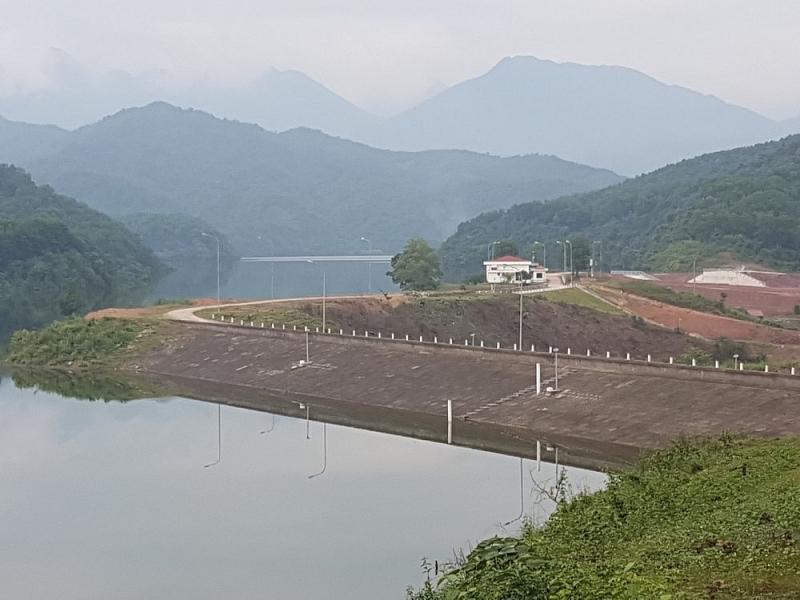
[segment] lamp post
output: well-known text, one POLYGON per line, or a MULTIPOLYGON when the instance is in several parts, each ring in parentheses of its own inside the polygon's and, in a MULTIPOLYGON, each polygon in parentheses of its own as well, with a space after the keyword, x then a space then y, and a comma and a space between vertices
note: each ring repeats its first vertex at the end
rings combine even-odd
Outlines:
POLYGON ((493 246, 499 243, 499 241, 496 241, 489 243, 487 249, 487 260, 491 260, 494 258, 493 253, 493 246))
POLYGON ((596 245, 600 245, 601 249, 599 254, 601 257, 602 247, 602 241, 592 241, 592 258, 591 273, 591 277, 594 278, 595 266, 598 265, 598 269, 600 272, 599 265, 599 261, 595 259, 595 249, 596 245))
MULTIPOLYGON (((270 244, 271 250, 271 257, 273 260, 270 261, 270 298, 274 299, 274 256, 275 258, 274 243, 271 238, 267 238, 267 240, 270 244)), ((260 240, 263 238, 259 235, 258 238, 260 240)))
POLYGON ((519 297, 520 297, 519 310, 519 342, 518 349, 522 352, 522 346, 523 324, 523 297, 522 290, 520 290, 519 297))
POLYGON ((739 354, 733 354, 734 362, 734 369, 737 369, 738 367, 738 362, 739 354))
POLYGON ((566 245, 561 241, 556 241, 556 244, 558 244, 562 245, 563 249, 563 272, 566 273, 567 268, 566 245))
POLYGON ((220 313, 220 241, 218 237, 214 235, 209 234, 205 232, 201 232, 201 235, 207 237, 215 239, 217 247, 216 248, 217 285, 217 312, 220 313))
MULTIPOLYGON (((573 278, 574 273, 573 250, 573 246, 571 240, 565 240, 565 244, 569 244, 570 250, 570 287, 574 287, 574 276, 573 278)), ((565 250, 566 252, 566 245, 565 250)))
POLYGON ((696 264, 697 260, 695 256, 693 259, 693 295, 696 295, 696 264))
POLYGON ((543 256, 542 265, 545 269, 546 267, 546 245, 543 243, 538 241, 534 241, 533 244, 536 245, 541 245, 543 250, 543 256))
MULTIPOLYGON (((323 333, 327 332, 326 331, 326 272, 323 268, 322 291, 322 311, 323 329, 323 333)), ((315 264, 315 261, 306 258, 306 262, 310 264, 315 264)))
MULTIPOLYGON (((368 294, 372 295, 371 294, 371 258, 368 262, 368 294)), ((368 247, 368 253, 371 257, 371 241, 363 236, 359 239, 363 242, 367 243, 368 247)))

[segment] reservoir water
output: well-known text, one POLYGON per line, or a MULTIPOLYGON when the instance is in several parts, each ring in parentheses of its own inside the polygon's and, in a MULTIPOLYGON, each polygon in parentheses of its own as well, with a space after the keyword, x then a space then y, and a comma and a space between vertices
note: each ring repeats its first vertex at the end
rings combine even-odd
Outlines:
MULTIPOLYGON (((521 513, 542 522, 553 508, 537 491, 533 481, 545 487, 554 483, 555 465, 523 460, 521 485, 519 458, 183 399, 170 398, 122 402, 82 401, 32 389, 20 389, 6 376, 0 382, 0 597, 16 599, 103 600, 293 599, 403 600, 407 585, 419 586, 423 579, 421 559, 444 560, 490 536, 518 531, 521 513)), ((605 475, 568 467, 573 488, 597 489, 604 484, 605 475)))

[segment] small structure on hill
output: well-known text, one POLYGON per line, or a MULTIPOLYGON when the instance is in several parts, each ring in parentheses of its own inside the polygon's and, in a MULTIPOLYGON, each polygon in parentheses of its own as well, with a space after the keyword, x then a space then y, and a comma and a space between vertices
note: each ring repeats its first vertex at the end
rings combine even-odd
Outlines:
POLYGON ((702 273, 691 279, 688 283, 741 286, 758 287, 766 287, 766 284, 748 273, 744 268, 738 269, 703 269, 702 273))
POLYGON ((540 265, 534 265, 531 261, 515 256, 507 255, 495 259, 484 261, 487 283, 510 283, 515 282, 526 283, 543 284, 547 282, 546 275, 548 269, 540 265))

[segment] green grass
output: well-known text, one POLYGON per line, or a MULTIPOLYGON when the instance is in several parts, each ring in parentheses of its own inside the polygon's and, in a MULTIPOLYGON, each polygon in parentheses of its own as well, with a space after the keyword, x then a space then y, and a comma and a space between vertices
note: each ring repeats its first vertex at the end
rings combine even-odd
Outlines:
MULTIPOLYGON (((251 321, 259 326, 263 322, 267 328, 274 324, 278 327, 285 325, 289 327, 295 326, 299 328, 308 327, 313 330, 318 327, 322 328, 321 302, 314 302, 313 306, 320 311, 320 315, 312 315, 305 312, 295 305, 253 305, 223 308, 221 313, 228 322, 232 317, 237 325, 241 319, 247 326, 251 321)), ((213 314, 217 314, 216 307, 198 311, 197 316, 211 319, 213 314)), ((328 318, 325 326, 332 328, 339 326, 328 318)))
POLYGON ((154 319, 137 319, 133 320, 110 318, 90 320, 78 317, 67 320, 55 322, 40 330, 21 330, 14 333, 10 342, 9 363, 19 365, 83 367, 90 366, 114 366, 143 353, 161 343, 174 326, 166 321, 154 319))
POLYGON ((672 600, 683 599, 787 599, 800 597, 800 438, 772 440, 726 436, 700 441, 679 440, 641 460, 630 472, 611 475, 607 490, 579 496, 561 505, 542 528, 527 527, 520 538, 495 538, 482 544, 446 576, 444 583, 408 595, 419 600, 467 598, 496 599, 580 598, 586 600, 616 598, 672 600))
POLYGON ((549 301, 564 304, 583 306, 601 312, 614 315, 623 315, 626 313, 618 307, 608 302, 601 300, 578 288, 566 288, 564 289, 538 293, 533 296, 537 297, 541 297, 549 301))

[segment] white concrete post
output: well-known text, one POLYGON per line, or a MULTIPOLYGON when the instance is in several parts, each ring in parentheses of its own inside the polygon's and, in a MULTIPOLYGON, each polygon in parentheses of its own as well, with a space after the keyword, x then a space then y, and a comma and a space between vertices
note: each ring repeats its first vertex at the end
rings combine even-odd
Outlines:
POLYGON ((305 326, 304 329, 305 332, 309 332, 309 330, 308 326, 305 326))
POLYGON ((693 367, 696 366, 696 359, 694 358, 692 358, 692 365, 693 367))
POLYGON ((327 328, 327 333, 330 334, 331 332, 331 328, 327 328))
POLYGON ((795 375, 795 367, 791 367, 791 373, 790 373, 791 375, 795 375))
POLYGON ((419 337, 419 341, 421 342, 423 341, 423 337, 421 334, 419 337))
POLYGON ((435 336, 434 338, 434 342, 435 344, 438 343, 438 336, 435 336))
POLYGON ((647 356, 647 362, 651 362, 651 356, 649 353, 647 356))
POLYGON ((369 332, 367 331, 365 331, 365 337, 368 337, 369 336, 369 332))
POLYGON ((500 342, 497 342, 496 347, 498 349, 500 349, 500 342))
POLYGON ((768 373, 769 371, 769 366, 767 365, 765 365, 765 373, 768 373))
POLYGON ((465 342, 464 344, 465 346, 469 346, 469 340, 466 340, 465 338, 465 342))
POLYGON ((674 359, 671 355, 669 358, 669 364, 674 364, 674 359))
POLYGON ((250 327, 253 327, 254 325, 254 323, 251 319, 250 323, 250 327))
POLYGON ((484 342, 485 341, 481 340, 480 345, 481 348, 485 347, 484 346, 484 342))
POLYGON ((243 319, 240 319, 240 325, 243 325, 244 323, 243 319))
POLYGON ((395 339, 395 335, 393 332, 391 335, 391 339, 393 340, 395 339))
POLYGON ((514 350, 516 351, 517 349, 517 344, 515 343, 514 342, 513 349, 514 350))
POLYGON ((590 349, 587 349, 586 351, 586 355, 587 357, 591 356, 591 352, 590 349))
POLYGON ((452 444, 452 400, 447 400, 447 407, 448 429, 448 444, 452 444))
POLYGON ((282 329, 285 330, 286 326, 285 328, 285 324, 282 324, 282 329))
POLYGON ((315 333, 319 333, 319 327, 316 327, 315 329, 315 333))
POLYGON ((452 338, 449 338, 449 345, 452 345, 452 338))
POLYGON ((339 335, 341 336, 343 335, 343 331, 341 328, 339 331, 339 335))
POLYGON ((719 361, 717 360, 715 360, 715 368, 718 369, 719 367, 719 361))
POLYGON ((535 352, 535 345, 533 344, 531 344, 531 352, 535 352))
POLYGON ((537 471, 541 471, 541 442, 537 440, 536 445, 536 455, 537 471))
POLYGON ((541 365, 540 363, 536 363, 536 395, 539 395, 541 392, 541 365))
POLYGON ((274 329, 275 329, 275 324, 273 323, 275 322, 271 323, 271 328, 274 329))
POLYGON ((744 370, 744 364, 745 363, 741 362, 739 364, 739 370, 744 370))
POLYGON ((630 360, 630 353, 626 353, 626 360, 630 360))
POLYGON ((381 332, 378 332, 378 337, 380 340, 382 336, 381 332))
POLYGON ((567 355, 571 355, 571 348, 567 348, 567 355))
POLYGON ((610 351, 607 351, 606 354, 606 358, 610 358, 610 351))
POLYGON ((548 352, 551 353, 552 353, 553 350, 551 345, 550 347, 549 345, 549 349, 548 352))
POLYGON ((406 334, 405 336, 405 340, 408 341, 409 341, 409 334, 406 334))
POLYGON ((353 330, 352 335, 354 338, 356 335, 356 330, 353 330))
POLYGON ((293 325, 293 329, 295 332, 297 328, 296 325, 293 325))

